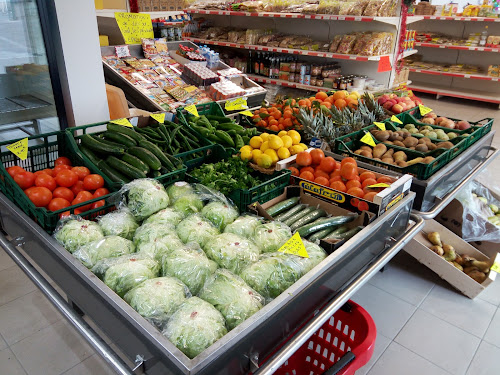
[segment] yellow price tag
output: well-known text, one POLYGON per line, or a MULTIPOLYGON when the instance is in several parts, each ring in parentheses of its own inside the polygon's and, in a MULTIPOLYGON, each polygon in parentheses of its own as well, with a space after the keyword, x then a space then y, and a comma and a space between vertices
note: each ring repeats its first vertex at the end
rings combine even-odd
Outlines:
POLYGON ((121 12, 115 12, 115 18, 126 44, 141 44, 142 38, 154 38, 152 22, 150 14, 129 13, 121 12))
POLYGON ((120 119, 109 121, 112 123, 128 127, 133 127, 133 126, 129 121, 128 119, 124 118, 120 119))
POLYGON ((238 112, 241 114, 246 116, 253 117, 253 113, 251 111, 247 110, 246 111, 238 112))
POLYGON ((243 110, 248 109, 247 100, 244 98, 237 98, 233 100, 229 100, 225 102, 225 109, 229 111, 239 110, 243 110))
POLYGON ((360 141, 369 145, 373 147, 377 146, 376 145, 372 136, 370 133, 366 133, 361 139, 360 141))
POLYGON ((430 109, 432 108, 426 107, 420 104, 419 107, 420 113, 423 117, 424 116, 428 113, 432 112, 434 110, 430 109))
POLYGON ((22 160, 26 159, 28 155, 28 138, 25 138, 7 146, 6 147, 7 149, 18 157, 22 160))
POLYGON ((151 117, 158 122, 162 124, 164 123, 165 119, 165 113, 160 113, 158 114, 151 114, 150 117, 151 117))
POLYGON ((289 254, 296 255, 301 256, 299 257, 309 258, 309 256, 302 240, 298 232, 296 232, 283 246, 278 249, 278 252, 281 252, 289 254))
POLYGON ((198 88, 194 86, 187 86, 189 87, 185 87, 184 90, 189 93, 194 91, 198 88))
POLYGON ((385 183, 379 183, 371 185, 367 186, 370 188, 385 188, 390 187, 390 185, 385 183))
POLYGON ((380 130, 385 131, 386 129, 385 124, 380 122, 374 122, 373 124, 379 128, 380 130))
POLYGON ((404 123, 400 120, 394 115, 393 115, 390 120, 390 121, 395 122, 399 124, 403 124, 404 123))
POLYGON ((184 107, 185 110, 190 113, 196 117, 200 117, 199 116, 196 106, 194 104, 184 107))
POLYGON ((500 273, 500 263, 496 262, 491 266, 491 268, 490 269, 495 272, 498 273, 500 273))

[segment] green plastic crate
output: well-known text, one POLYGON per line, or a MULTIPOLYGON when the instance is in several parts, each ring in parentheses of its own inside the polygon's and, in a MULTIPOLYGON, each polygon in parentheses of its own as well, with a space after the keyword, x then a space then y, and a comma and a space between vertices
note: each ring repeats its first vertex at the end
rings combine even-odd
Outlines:
MULTIPOLYGON (((277 135, 280 131, 274 131, 264 128, 260 128, 255 125, 249 116, 239 114, 238 117, 238 121, 240 125, 246 128, 256 128, 260 131, 262 131, 271 134, 277 135)), ((293 127, 288 129, 286 131, 294 129, 293 128, 293 127)))
MULTIPOLYGON (((83 206, 95 203, 101 200, 105 201, 105 205, 79 214, 82 218, 91 220, 115 209, 113 193, 97 198, 53 212, 43 208, 38 208, 31 202, 23 191, 15 182, 6 171, 7 168, 17 165, 22 167, 29 172, 34 172, 48 168, 53 168, 55 160, 61 156, 68 157, 71 161, 73 166, 85 166, 90 169, 93 173, 99 173, 78 154, 73 152, 69 146, 64 132, 61 131, 57 132, 47 133, 27 138, 29 142, 28 156, 26 160, 21 160, 4 147, 19 140, 11 140, 7 142, 0 143, 0 190, 29 216, 35 220, 40 226, 50 234, 55 230, 61 214, 67 212, 74 214, 77 209, 83 206)), ((106 183, 105 185, 110 191, 114 191, 113 187, 106 183)))
MULTIPOLYGON (((99 170, 98 166, 91 162, 79 149, 80 139, 83 134, 99 134, 105 130, 106 122, 92 124, 86 125, 78 127, 74 127, 66 129, 66 136, 68 140, 68 144, 72 151, 72 152, 77 154, 88 164, 92 166, 92 170, 95 170, 102 175, 108 185, 118 189, 123 185, 118 182, 113 182, 112 180, 99 170)), ((166 186, 174 182, 182 180, 184 178, 187 168, 184 166, 179 169, 154 178, 156 180, 166 186)))
MULTIPOLYGON (((225 113, 219 104, 215 102, 211 102, 209 103, 205 103, 196 105, 196 108, 199 115, 209 115, 226 117, 225 113)), ((187 124, 187 118, 192 115, 182 107, 177 109, 176 115, 179 119, 179 123, 183 123, 187 124)))

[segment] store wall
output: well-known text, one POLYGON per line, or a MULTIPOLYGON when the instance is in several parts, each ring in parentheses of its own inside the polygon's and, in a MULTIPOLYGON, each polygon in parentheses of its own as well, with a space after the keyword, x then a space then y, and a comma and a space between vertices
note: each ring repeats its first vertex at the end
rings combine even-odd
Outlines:
POLYGON ((56 7, 67 77, 67 92, 63 93, 70 98, 67 105, 68 121, 70 126, 76 126, 109 120, 109 116, 102 63, 100 53, 96 15, 93 1, 80 1, 54 0, 56 7))

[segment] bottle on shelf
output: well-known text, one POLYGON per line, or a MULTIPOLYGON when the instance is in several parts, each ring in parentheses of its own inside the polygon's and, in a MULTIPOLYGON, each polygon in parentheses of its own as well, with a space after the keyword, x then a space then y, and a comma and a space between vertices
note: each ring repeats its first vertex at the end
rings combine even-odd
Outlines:
POLYGON ((486 45, 487 37, 488 39, 488 26, 485 26, 485 30, 482 31, 479 43, 480 46, 483 47, 486 45))
POLYGON ((252 74, 253 72, 253 68, 252 53, 253 52, 249 51, 247 62, 247 67, 246 69, 248 74, 252 74))

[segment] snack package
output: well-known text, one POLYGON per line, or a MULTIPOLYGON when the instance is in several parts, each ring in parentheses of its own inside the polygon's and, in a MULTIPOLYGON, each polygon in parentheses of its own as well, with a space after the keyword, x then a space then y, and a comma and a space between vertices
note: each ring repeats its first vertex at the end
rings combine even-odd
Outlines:
POLYGON ((359 16, 363 15, 363 13, 368 4, 369 0, 355 0, 350 2, 350 6, 347 12, 348 15, 359 16))
POLYGON ((155 44, 154 39, 148 38, 142 38, 141 41, 144 55, 146 58, 150 58, 152 56, 157 54, 157 50, 155 44))
POLYGON ((329 52, 333 53, 337 52, 339 46, 344 36, 345 35, 340 34, 339 35, 335 35, 333 38, 329 48, 329 52))
POLYGON ((348 34, 344 35, 342 39, 336 52, 338 53, 345 54, 350 54, 351 49, 352 49, 355 44, 357 39, 361 34, 357 33, 352 33, 354 34, 348 34))

